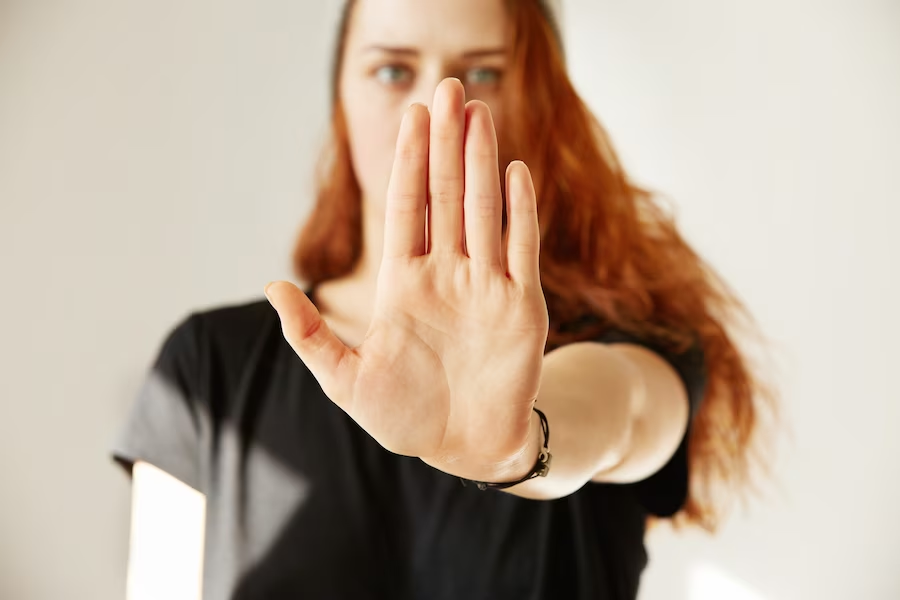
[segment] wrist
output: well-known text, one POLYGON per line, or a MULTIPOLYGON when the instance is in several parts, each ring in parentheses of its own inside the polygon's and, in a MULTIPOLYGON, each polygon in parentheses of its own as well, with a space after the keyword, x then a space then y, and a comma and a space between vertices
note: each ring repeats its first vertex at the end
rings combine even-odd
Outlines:
POLYGON ((551 458, 549 451, 549 426, 545 415, 539 409, 534 408, 529 418, 526 437, 519 449, 500 462, 494 462, 489 465, 483 463, 475 465, 456 460, 451 461, 431 459, 420 457, 423 462, 447 473, 461 478, 464 484, 468 481, 475 483, 482 489, 489 487, 500 487, 504 489, 521 483, 528 478, 547 475, 551 458))
MULTIPOLYGON (((550 469, 550 462, 552 458, 549 449, 549 425, 545 414, 535 407, 533 411, 539 415, 540 436, 537 456, 529 469, 522 475, 510 475, 509 473, 514 473, 513 468, 517 461, 513 460, 507 461, 508 468, 502 473, 486 481, 478 480, 470 481, 483 491, 488 488, 501 489, 510 489, 536 477, 546 477, 550 469)), ((526 452, 530 451, 532 444, 527 443, 522 449, 526 452)), ((517 456, 525 456, 521 450, 517 456)), ((468 482, 461 478, 464 485, 468 482)))
POLYGON ((516 481, 528 475, 534 467, 544 445, 543 433, 541 422, 536 413, 532 411, 529 427, 529 435, 523 448, 506 467, 505 472, 498 473, 496 477, 490 481, 501 483, 507 481, 516 481))

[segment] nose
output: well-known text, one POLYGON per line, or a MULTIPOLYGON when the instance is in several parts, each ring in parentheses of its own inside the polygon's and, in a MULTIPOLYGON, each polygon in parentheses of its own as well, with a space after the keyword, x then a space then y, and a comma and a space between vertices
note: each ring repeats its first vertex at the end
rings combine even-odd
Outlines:
POLYGON ((416 79, 416 84, 411 95, 410 103, 420 103, 426 106, 431 110, 435 93, 439 84, 446 79, 451 78, 443 70, 435 70, 432 72, 422 72, 416 79))

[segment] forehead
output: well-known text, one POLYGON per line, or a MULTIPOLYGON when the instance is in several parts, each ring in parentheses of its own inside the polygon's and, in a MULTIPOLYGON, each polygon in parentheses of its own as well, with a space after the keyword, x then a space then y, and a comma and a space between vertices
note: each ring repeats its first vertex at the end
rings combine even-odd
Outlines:
POLYGON ((356 0, 349 32, 348 44, 355 46, 382 45, 411 48, 427 51, 454 53, 474 48, 501 47, 507 45, 509 20, 504 0, 356 0))

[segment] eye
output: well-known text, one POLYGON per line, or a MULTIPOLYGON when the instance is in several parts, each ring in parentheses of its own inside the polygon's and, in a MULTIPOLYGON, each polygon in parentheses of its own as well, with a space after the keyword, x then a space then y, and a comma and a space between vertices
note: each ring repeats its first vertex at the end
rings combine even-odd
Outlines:
POLYGON ((473 85, 495 85, 501 80, 501 73, 500 69, 480 67, 468 70, 466 74, 466 82, 473 85))
POLYGON ((379 68, 375 71, 375 77, 382 83, 390 85, 394 85, 407 82, 412 78, 412 73, 410 69, 401 65, 386 65, 379 68))

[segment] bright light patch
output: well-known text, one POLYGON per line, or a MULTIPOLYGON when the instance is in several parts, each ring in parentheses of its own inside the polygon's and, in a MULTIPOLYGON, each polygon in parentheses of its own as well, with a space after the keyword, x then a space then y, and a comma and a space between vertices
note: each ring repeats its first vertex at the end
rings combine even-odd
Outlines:
POLYGON ((701 564, 694 567, 689 571, 687 585, 687 600, 772 600, 771 598, 767 598, 742 581, 708 564, 701 564))

